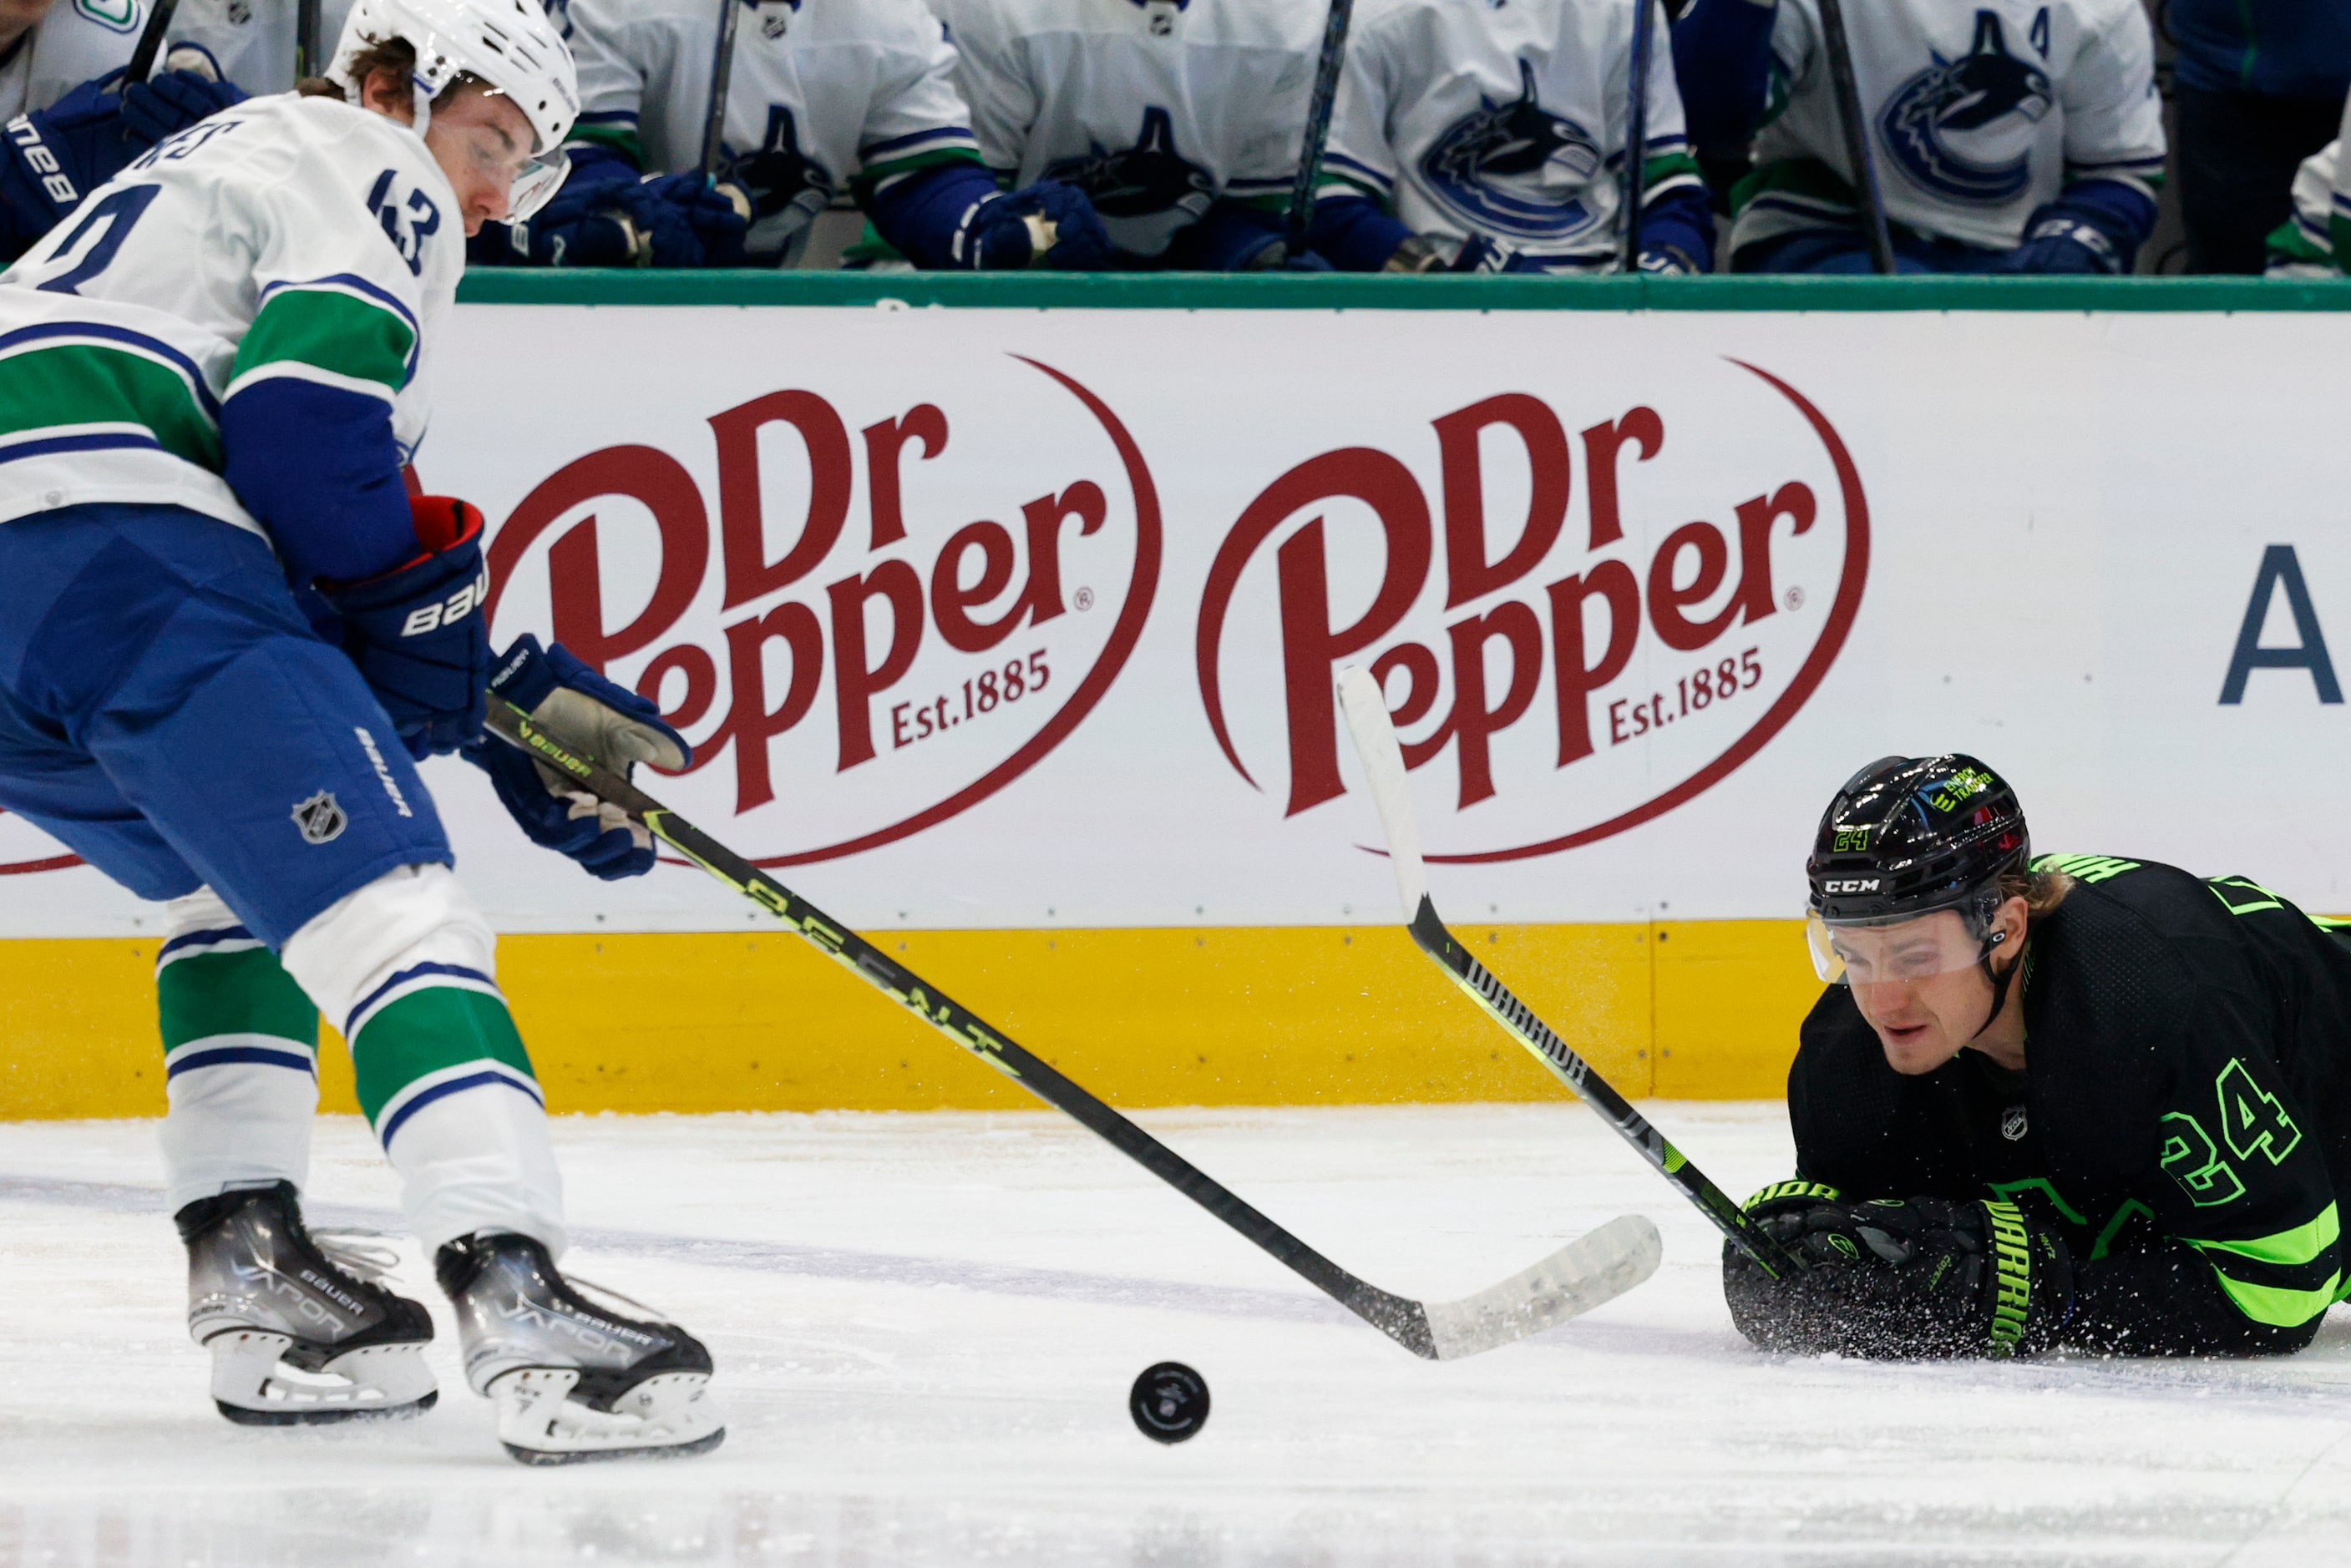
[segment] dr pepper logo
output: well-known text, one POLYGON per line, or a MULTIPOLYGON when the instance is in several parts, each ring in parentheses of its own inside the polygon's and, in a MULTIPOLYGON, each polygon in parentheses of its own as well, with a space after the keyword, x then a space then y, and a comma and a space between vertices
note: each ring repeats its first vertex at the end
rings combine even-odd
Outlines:
POLYGON ((807 389, 780 389, 707 413, 709 494, 677 453, 622 444, 586 454, 544 480, 515 509, 490 547, 494 618, 509 591, 547 596, 497 628, 503 639, 544 609, 556 640, 654 701, 694 743, 700 780, 665 793, 752 818, 742 846, 773 867, 828 859, 886 845, 952 817, 1009 784, 1058 746, 1099 702, 1134 649, 1155 597, 1163 548, 1159 501, 1143 455, 1117 415, 1088 388, 1048 364, 1008 357, 980 397, 848 404, 807 389))
POLYGON ((1436 835, 1438 860, 1490 861, 1541 856, 1605 838, 1663 815, 1719 782, 1767 743, 1813 692, 1853 628, 1867 571, 1870 536, 1864 489, 1843 439, 1808 398, 1766 369, 1731 360, 1682 401, 1608 405, 1599 390, 1546 398, 1507 390, 1437 415, 1410 445, 1345 447, 1306 459, 1266 486, 1232 525, 1215 557, 1196 623, 1195 666, 1209 727, 1229 767, 1300 814, 1344 794, 1333 683, 1338 668, 1360 661, 1381 680, 1411 768, 1444 762, 1455 814, 1436 835))

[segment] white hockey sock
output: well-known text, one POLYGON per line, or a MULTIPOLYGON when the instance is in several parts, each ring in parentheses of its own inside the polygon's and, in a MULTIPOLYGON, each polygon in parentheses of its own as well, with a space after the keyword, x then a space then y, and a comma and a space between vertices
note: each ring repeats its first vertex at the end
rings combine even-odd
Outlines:
POLYGON ((446 867, 419 865, 388 874, 311 919, 286 944, 284 964, 350 1041, 360 1104, 403 1181, 403 1200, 413 1225, 428 1253, 458 1237, 488 1228, 530 1235, 559 1255, 566 1243, 560 1179, 553 1158, 539 1090, 495 980, 493 932, 446 867))
POLYGON ((158 955, 158 1009, 164 1046, 168 1114, 160 1134, 170 1210, 235 1188, 306 1181, 315 1105, 317 1011, 268 950, 208 888, 169 903, 166 939, 158 955))

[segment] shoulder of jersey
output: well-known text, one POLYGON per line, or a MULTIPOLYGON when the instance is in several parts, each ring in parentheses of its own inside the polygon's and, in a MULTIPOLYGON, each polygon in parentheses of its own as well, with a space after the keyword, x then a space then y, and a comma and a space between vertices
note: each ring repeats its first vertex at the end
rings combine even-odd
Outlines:
MULTIPOLYGON (((1318 47, 1326 16, 1322 6, 1294 0, 1188 0, 1182 12, 1177 36, 1187 44, 1318 47)), ((1123 10, 1143 11, 1136 0, 954 0, 947 16, 951 27, 992 24, 992 30, 1011 36, 1041 31, 1055 31, 1129 35, 1134 31, 1123 10)))
MULTIPOLYGON (((788 20, 788 36, 814 41, 860 40, 890 43, 917 40, 928 45, 940 36, 941 20, 923 0, 804 0, 788 20)), ((747 35, 757 33, 754 19, 747 16, 743 21, 747 35)))

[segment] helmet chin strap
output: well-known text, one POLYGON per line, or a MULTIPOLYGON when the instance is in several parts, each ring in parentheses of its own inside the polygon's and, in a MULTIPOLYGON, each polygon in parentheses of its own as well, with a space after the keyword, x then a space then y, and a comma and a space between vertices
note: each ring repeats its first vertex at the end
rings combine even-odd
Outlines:
POLYGON ((1993 931, 1987 939, 1983 954, 1979 961, 1993 987, 1993 1001, 1984 1023, 1969 1038, 1970 1044, 1989 1029, 2003 1011, 2010 985, 2021 965, 2021 960, 2002 969, 1995 969, 1991 963, 1991 950, 2006 940, 2006 931, 1993 931))

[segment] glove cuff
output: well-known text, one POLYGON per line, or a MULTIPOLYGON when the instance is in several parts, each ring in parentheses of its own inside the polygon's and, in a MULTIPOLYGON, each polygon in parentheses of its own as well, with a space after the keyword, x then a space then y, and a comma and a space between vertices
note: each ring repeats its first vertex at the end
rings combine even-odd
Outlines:
POLYGON ((1831 1185, 1797 1179, 1789 1179, 1767 1186, 1751 1196, 1742 1207, 1750 1213, 1765 1205, 1793 1199, 1812 1202, 1836 1202, 1841 1197, 1839 1189, 1831 1185))
POLYGON ((502 654, 487 684, 490 694, 528 714, 534 714, 560 684, 556 670, 534 634, 524 633, 502 654))

